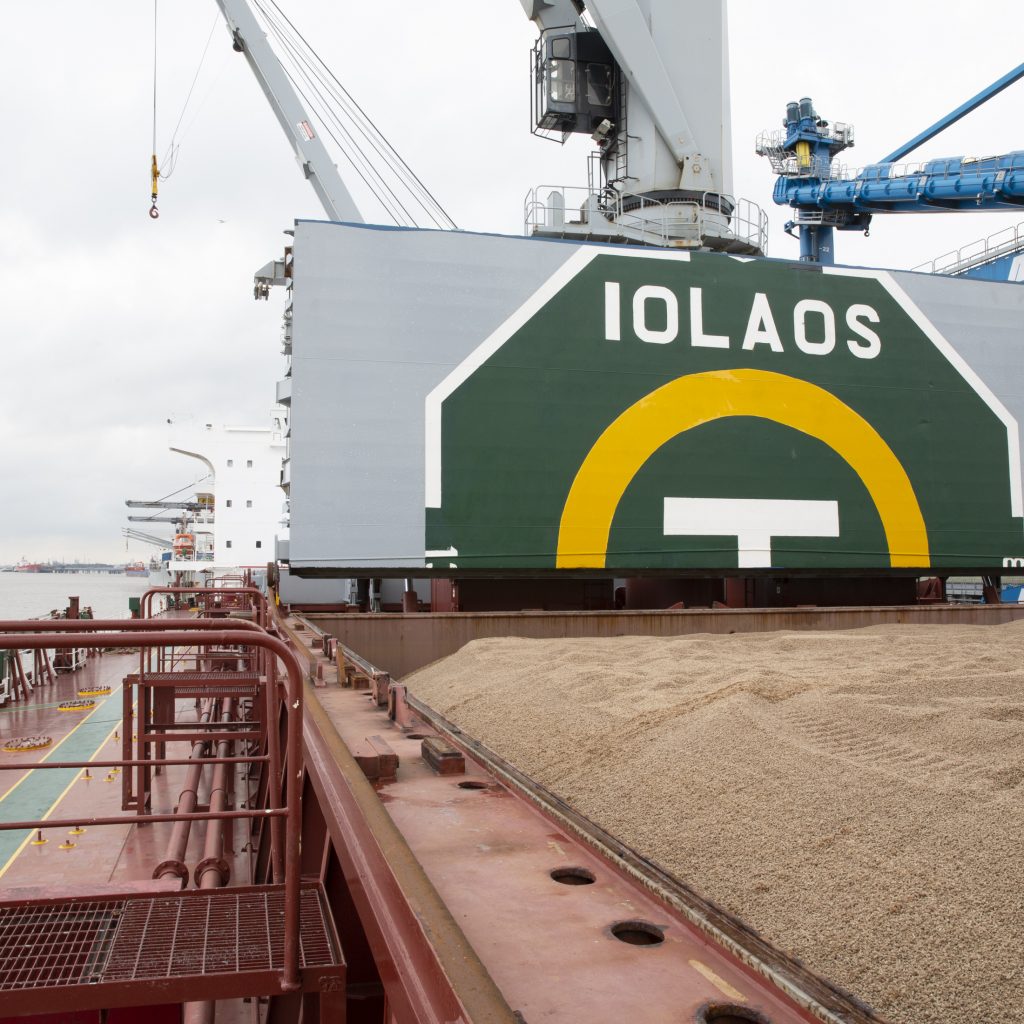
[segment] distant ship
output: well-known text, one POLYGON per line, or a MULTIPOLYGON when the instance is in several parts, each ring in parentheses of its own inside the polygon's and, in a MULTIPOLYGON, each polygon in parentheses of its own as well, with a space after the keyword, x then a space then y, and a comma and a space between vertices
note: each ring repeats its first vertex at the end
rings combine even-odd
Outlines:
POLYGON ((14 567, 14 572, 30 572, 37 573, 43 571, 43 566, 39 563, 31 563, 22 558, 14 567))
POLYGON ((125 564, 124 573, 126 576, 147 578, 150 574, 149 568, 141 561, 125 564))

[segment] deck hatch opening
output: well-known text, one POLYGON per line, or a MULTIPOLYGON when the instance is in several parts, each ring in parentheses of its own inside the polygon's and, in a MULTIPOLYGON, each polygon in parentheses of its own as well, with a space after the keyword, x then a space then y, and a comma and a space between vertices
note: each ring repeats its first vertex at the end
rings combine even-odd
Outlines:
POLYGON ((699 1010, 695 1018, 696 1024, 770 1024, 767 1018, 757 1011, 731 1004, 716 1004, 703 1007, 699 1010))
POLYGON ((555 869, 550 872, 550 877, 555 881, 565 885, 578 886, 593 884, 595 880, 594 874, 586 868, 578 867, 563 867, 555 869))
POLYGON ((624 943, 637 946, 651 946, 660 945, 664 940, 664 930, 652 923, 640 920, 627 920, 614 923, 609 930, 613 937, 624 943))

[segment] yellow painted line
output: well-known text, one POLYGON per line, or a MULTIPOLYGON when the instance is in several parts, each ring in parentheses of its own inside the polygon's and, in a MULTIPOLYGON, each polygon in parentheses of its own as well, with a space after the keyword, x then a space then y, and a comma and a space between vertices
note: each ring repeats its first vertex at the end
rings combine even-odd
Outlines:
POLYGON ((928 530, 907 471, 879 433, 865 419, 831 393, 811 383, 779 373, 743 368, 690 374, 678 378, 648 394, 617 417, 595 442, 575 477, 562 511, 557 542, 556 568, 605 568, 611 528, 620 500, 647 460, 668 441, 694 428, 728 417, 755 417, 773 421, 823 442, 848 464, 864 484, 882 522, 892 567, 930 565, 928 530))
POLYGON ((24 775, 13 783, 6 792, 0 795, 0 803, 26 778, 28 773, 32 770, 32 766, 38 763, 38 761, 26 763, 24 766, 25 775, 24 775))
POLYGON ((689 959, 690 966, 704 977, 721 992, 729 998, 737 1002, 747 1002, 746 996, 720 977, 707 965, 696 959, 689 959))
MULTIPOLYGON (((41 820, 47 820, 63 799, 81 778, 81 769, 42 816, 41 820)), ((31 830, 28 835, 0 869, 0 878, 4 875, 31 840, 35 832, 31 830)), ((89 762, 96 760, 104 748, 121 726, 120 721, 109 732, 95 752, 88 758, 89 762)))
POLYGON ((17 787, 27 779, 33 770, 31 766, 48 760, 59 748, 65 742, 95 714, 103 708, 121 692, 122 684, 118 688, 88 713, 43 756, 37 761, 26 766, 26 774, 16 781, 0 798, 0 802, 7 798, 17 787))

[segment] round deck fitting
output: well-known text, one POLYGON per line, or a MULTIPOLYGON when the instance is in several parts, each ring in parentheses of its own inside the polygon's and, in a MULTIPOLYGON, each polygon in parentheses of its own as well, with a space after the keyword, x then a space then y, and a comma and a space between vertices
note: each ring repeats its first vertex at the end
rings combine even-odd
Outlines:
POLYGON ((187 888, 189 880, 189 872, 187 867, 181 860, 166 860, 157 865, 153 872, 152 877, 158 879, 166 875, 176 877, 180 880, 182 889, 187 888))
POLYGON ((41 829, 37 829, 35 838, 30 841, 30 845, 37 846, 41 846, 47 844, 49 840, 42 835, 41 829))
POLYGON ((90 699, 81 699, 77 700, 69 700, 58 703, 58 710, 62 712, 68 712, 83 711, 95 707, 97 701, 90 699))
POLYGON ((695 1024, 770 1024, 767 1018, 757 1011, 731 1004, 719 1004, 708 1004, 698 1010, 695 1019, 695 1024))
POLYGON ((111 692, 111 686, 99 686, 80 689, 77 692, 78 697, 83 697, 109 695, 111 692))
POLYGON ((3 748, 4 752, 21 752, 44 748, 50 746, 52 742, 52 737, 39 735, 14 738, 5 741, 3 748))
POLYGON ((65 850, 69 850, 75 848, 76 844, 72 841, 66 840, 60 844, 59 849, 65 850))
POLYGON ((230 879, 230 867, 228 863, 224 858, 210 857, 203 860, 197 865, 194 872, 194 876, 197 886, 201 887, 204 874, 208 871, 215 871, 219 874, 221 887, 226 886, 230 879))
POLYGON ((637 946, 653 946, 660 945, 664 940, 664 929, 649 922, 634 919, 617 922, 610 926, 609 932, 611 936, 624 943, 637 946))
POLYGON ((595 882, 595 875, 586 868, 578 867, 562 867, 550 871, 550 877, 555 881, 567 885, 589 885, 595 882))
POLYGON ((68 834, 76 836, 81 835, 86 833, 86 829, 79 825, 77 825, 69 831, 68 834))

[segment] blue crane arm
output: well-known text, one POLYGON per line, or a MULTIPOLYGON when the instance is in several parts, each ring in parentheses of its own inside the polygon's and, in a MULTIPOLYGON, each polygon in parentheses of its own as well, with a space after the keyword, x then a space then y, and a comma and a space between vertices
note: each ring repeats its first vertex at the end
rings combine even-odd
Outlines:
POLYGON ((925 143, 1024 76, 1024 63, 1015 68, 954 110, 882 159, 879 163, 893 163, 901 160, 916 148, 925 143))
POLYGON ((796 209, 796 220, 786 228, 800 227, 801 260, 829 263, 834 259, 832 230, 867 230, 874 213, 910 213, 1000 209, 1024 206, 1024 150, 978 160, 959 157, 929 161, 913 172, 897 163, 909 153, 1024 76, 1023 63, 878 162, 863 169, 854 177, 833 177, 835 156, 853 144, 852 128, 844 124, 833 129, 815 113, 810 98, 787 104, 784 137, 765 134, 758 138, 758 153, 767 156, 780 174, 773 192, 774 203, 796 209))
POLYGON ((913 173, 898 173, 900 169, 887 162, 865 167, 856 178, 825 180, 782 177, 777 180, 773 196, 775 203, 802 209, 834 211, 839 214, 835 226, 843 226, 843 210, 852 217, 857 213, 914 213, 959 210, 988 210, 1024 206, 1024 150, 1008 154, 975 160, 958 157, 930 161, 913 173))

